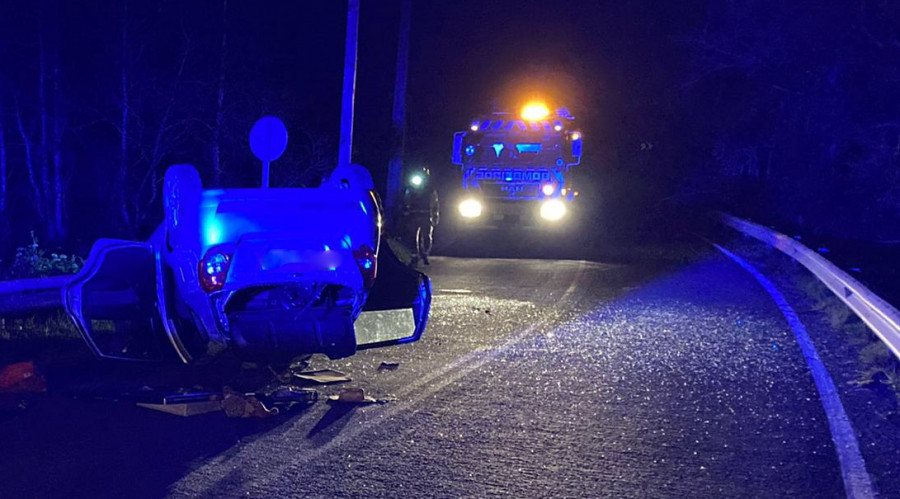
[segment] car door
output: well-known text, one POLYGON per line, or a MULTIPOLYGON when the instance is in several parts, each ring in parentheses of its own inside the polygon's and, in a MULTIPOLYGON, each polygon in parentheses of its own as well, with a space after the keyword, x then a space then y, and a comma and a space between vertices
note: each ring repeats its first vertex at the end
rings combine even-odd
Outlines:
POLYGON ((366 305, 356 322, 355 327, 358 349, 374 348, 416 341, 420 338, 426 327, 429 314, 432 294, 430 279, 424 274, 406 266, 396 257, 387 244, 382 244, 380 250, 377 277, 368 294, 366 305))
POLYGON ((171 349, 165 345, 165 332, 157 302, 157 259, 151 243, 102 239, 95 243, 83 269, 73 277, 63 291, 64 305, 89 346, 97 356, 102 358, 137 361, 158 361, 171 357, 171 349))

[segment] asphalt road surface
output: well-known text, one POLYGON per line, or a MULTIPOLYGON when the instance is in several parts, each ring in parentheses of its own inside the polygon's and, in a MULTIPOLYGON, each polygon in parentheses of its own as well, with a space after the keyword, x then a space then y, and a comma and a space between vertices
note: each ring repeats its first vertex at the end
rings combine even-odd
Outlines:
POLYGON ((429 269, 435 292, 430 326, 420 343, 364 352, 344 361, 315 360, 314 364, 339 369, 384 403, 360 407, 319 402, 307 409, 264 420, 234 420, 215 414, 184 419, 111 402, 63 401, 39 404, 26 414, 0 424, 0 497, 75 496, 324 497, 846 497, 838 460, 820 400, 803 357, 779 309, 751 275, 721 255, 713 253, 679 266, 615 265, 574 261, 435 258, 429 269), (378 369, 382 361, 399 362, 395 370, 378 369))

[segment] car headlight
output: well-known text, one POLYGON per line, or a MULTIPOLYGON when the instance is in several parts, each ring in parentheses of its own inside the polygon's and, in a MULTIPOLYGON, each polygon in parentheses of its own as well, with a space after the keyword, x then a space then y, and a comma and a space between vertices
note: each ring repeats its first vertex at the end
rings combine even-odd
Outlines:
POLYGON ((473 199, 466 199, 460 203, 459 207, 459 211, 462 217, 467 218, 476 218, 481 216, 483 207, 481 203, 477 200, 473 199))
POLYGON ((559 221, 565 214, 567 209, 566 208, 565 203, 557 199, 545 201, 540 207, 540 214, 543 219, 550 221, 559 221))

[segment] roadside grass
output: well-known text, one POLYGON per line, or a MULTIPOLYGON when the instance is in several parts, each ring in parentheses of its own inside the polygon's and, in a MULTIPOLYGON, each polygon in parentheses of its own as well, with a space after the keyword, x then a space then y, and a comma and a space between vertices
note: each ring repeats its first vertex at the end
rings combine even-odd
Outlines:
MULTIPOLYGON (((38 313, 7 316, 0 316, 0 366, 19 361, 32 360, 39 357, 50 357, 61 351, 84 347, 82 338, 71 319, 60 309, 38 313)), ((34 231, 30 233, 31 243, 17 248, 14 257, 10 260, 0 260, 0 279, 12 279, 35 278, 77 273, 84 266, 84 261, 80 256, 58 252, 51 252, 40 245, 34 231)))
POLYGON ((84 344, 80 334, 71 320, 64 311, 58 310, 43 314, 37 314, 20 317, 0 317, 0 366, 16 362, 52 357, 63 351, 84 349, 84 344))
POLYGON ((862 386, 883 383, 891 388, 898 404, 900 404, 900 362, 886 345, 837 297, 822 283, 805 271, 799 281, 799 289, 815 302, 814 310, 819 311, 826 316, 832 328, 842 332, 850 343, 859 348, 856 386, 862 386))
POLYGON ((81 338, 72 321, 64 311, 58 310, 42 315, 37 314, 19 318, 12 318, 0 317, 0 340, 19 341, 27 341, 37 339, 66 339, 81 338))

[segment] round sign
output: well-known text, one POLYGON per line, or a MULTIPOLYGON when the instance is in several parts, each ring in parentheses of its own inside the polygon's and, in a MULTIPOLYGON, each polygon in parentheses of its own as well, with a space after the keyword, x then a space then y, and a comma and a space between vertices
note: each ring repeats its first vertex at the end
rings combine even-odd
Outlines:
POLYGON ((285 150, 287 145, 288 135, 286 127, 282 121, 278 118, 273 116, 267 116, 260 119, 255 123, 250 132, 250 143, 251 149, 255 156, 262 161, 273 161, 279 158, 285 150))

